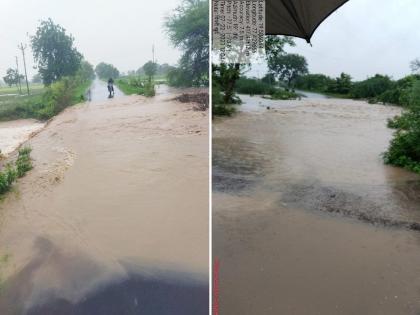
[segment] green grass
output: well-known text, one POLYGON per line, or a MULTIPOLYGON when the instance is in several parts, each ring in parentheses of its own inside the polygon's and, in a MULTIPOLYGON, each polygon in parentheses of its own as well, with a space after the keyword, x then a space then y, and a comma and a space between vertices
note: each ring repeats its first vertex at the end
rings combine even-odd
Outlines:
POLYGON ((0 88, 0 121, 5 121, 18 119, 33 118, 43 120, 49 119, 60 112, 66 107, 84 101, 84 96, 85 92, 91 84, 91 80, 83 80, 78 77, 64 78, 57 82, 46 88, 41 84, 31 85, 31 95, 9 95, 1 96, 1 91, 3 94, 9 94, 11 88, 0 88))
POLYGON ((31 147, 22 147, 18 152, 18 157, 14 163, 9 163, 5 165, 4 169, 0 169, 0 197, 6 193, 10 190, 14 182, 19 178, 23 177, 28 171, 32 169, 32 164, 30 156, 31 151, 31 147))
POLYGON ((144 76, 128 76, 126 77, 122 77, 118 78, 115 82, 117 86, 123 93, 127 95, 131 95, 135 94, 142 95, 149 97, 155 96, 155 90, 154 86, 157 84, 163 84, 167 82, 162 79, 165 77, 158 77, 154 78, 151 83, 148 78, 144 76))
MULTIPOLYGON (((39 83, 40 84, 35 84, 31 83, 30 85, 29 83, 30 94, 32 95, 41 94, 44 90, 45 88, 43 84, 39 83)), ((19 90, 14 86, 10 87, 6 86, 1 86, 0 89, 0 97, 1 95, 10 94, 19 94, 19 90)), ((27 91, 26 83, 22 85, 22 95, 26 95, 27 91)))

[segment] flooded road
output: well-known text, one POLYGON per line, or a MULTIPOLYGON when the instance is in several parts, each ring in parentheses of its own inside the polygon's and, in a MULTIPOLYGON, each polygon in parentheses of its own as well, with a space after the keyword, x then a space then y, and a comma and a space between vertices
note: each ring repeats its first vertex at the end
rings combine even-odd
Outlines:
POLYGON ((101 92, 92 90, 93 102, 72 106, 58 116, 41 132, 30 140, 35 168, 19 181, 17 188, 0 205, 0 259, 1 290, 0 297, 0 314, 208 314, 208 112, 192 111, 192 104, 184 104, 171 100, 176 94, 161 86, 155 98, 116 95, 113 99, 95 99, 101 92))
POLYGON ((245 106, 241 105, 239 113, 232 118, 215 120, 213 128, 213 256, 220 261, 220 314, 420 314, 420 176, 398 168, 384 165, 381 158, 392 136, 392 131, 386 128, 386 120, 400 112, 398 108, 348 100, 313 98, 304 98, 300 101, 271 101, 257 97, 241 96, 245 106))

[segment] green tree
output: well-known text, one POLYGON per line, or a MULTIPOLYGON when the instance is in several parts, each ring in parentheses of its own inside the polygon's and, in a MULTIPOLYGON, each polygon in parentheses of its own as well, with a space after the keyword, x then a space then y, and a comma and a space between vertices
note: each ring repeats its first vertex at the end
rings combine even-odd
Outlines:
POLYGON ((95 71, 99 78, 103 80, 107 80, 110 78, 118 78, 119 76, 119 72, 117 68, 110 64, 109 64, 102 62, 95 67, 95 71))
POLYGON ((344 94, 349 94, 352 87, 352 78, 350 75, 345 73, 341 73, 340 76, 335 79, 335 81, 332 81, 327 90, 327 92, 331 93, 344 94))
POLYGON ((38 70, 43 80, 44 84, 49 85, 54 82, 65 76, 70 76, 75 74, 78 70, 82 59, 82 55, 77 50, 74 46, 74 39, 71 35, 67 35, 65 29, 59 25, 54 23, 51 19, 44 21, 42 21, 35 35, 31 37, 31 42, 34 58, 38 65, 38 70))
POLYGON ((95 77, 95 72, 93 67, 90 63, 85 60, 84 59, 81 63, 81 65, 77 73, 83 80, 89 81, 94 79, 95 77))
POLYGON ((169 37, 174 46, 182 50, 183 53, 179 61, 179 66, 177 70, 171 70, 173 83, 178 83, 178 85, 196 85, 207 84, 208 80, 209 40, 209 2, 206 0, 184 0, 171 16, 167 17, 165 23, 165 27, 169 37), (175 82, 175 78, 181 81, 175 82))
POLYGON ((275 74, 278 79, 286 83, 288 87, 292 87, 292 85, 297 78, 308 73, 308 67, 306 59, 302 56, 297 54, 278 54, 268 59, 268 66, 271 72, 271 73, 275 74))
POLYGON ((296 81, 295 86, 300 89, 305 90, 319 92, 326 92, 328 88, 328 86, 334 82, 336 81, 333 79, 323 74, 308 74, 298 78, 296 81))
POLYGON ((237 63, 228 63, 230 64, 212 65, 212 78, 214 86, 212 87, 224 93, 222 99, 224 104, 233 104, 239 102, 235 97, 235 84, 240 77, 241 71, 241 67, 244 67, 237 63))
POLYGON ((146 76, 148 76, 149 80, 150 82, 155 74, 156 74, 158 67, 157 63, 156 63, 152 61, 149 61, 143 65, 142 69, 143 69, 146 76))
POLYGON ((40 74, 38 73, 36 74, 32 77, 32 78, 31 82, 34 83, 42 83, 42 78, 40 74))
POLYGON ((19 75, 19 74, 16 69, 8 68, 6 72, 6 76, 3 77, 4 82, 10 87, 13 85, 18 85, 19 81, 19 79, 23 79, 24 78, 23 75, 19 75))
POLYGON ((394 84, 390 78, 390 77, 378 74, 375 75, 375 76, 363 81, 354 84, 351 89, 351 93, 352 97, 357 98, 374 98, 379 96, 389 90, 391 90, 394 84))
POLYGON ((420 70, 420 59, 417 58, 410 63, 410 67, 413 73, 414 72, 419 72, 420 70))
POLYGON ((286 46, 294 47, 296 45, 294 41, 291 37, 286 36, 270 35, 266 35, 265 38, 265 44, 266 58, 268 63, 269 63, 271 59, 276 58, 279 56, 284 55, 286 54, 285 49, 286 46))

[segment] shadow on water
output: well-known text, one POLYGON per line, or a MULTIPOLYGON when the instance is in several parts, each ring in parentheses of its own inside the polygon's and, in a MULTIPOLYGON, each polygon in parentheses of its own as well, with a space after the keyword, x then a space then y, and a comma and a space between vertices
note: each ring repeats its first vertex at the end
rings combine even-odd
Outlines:
POLYGON ((116 314, 208 314, 208 290, 207 279, 200 279, 195 275, 183 272, 171 272, 153 267, 142 268, 137 265, 121 262, 123 272, 111 277, 106 275, 106 270, 86 257, 72 254, 65 254, 50 241, 44 238, 38 238, 35 245, 37 253, 31 261, 19 272, 4 284, 0 297, 0 314, 5 315, 23 314, 28 315, 80 315, 87 314, 91 315, 116 314), (105 280, 95 282, 99 277, 105 280))
POLYGON ((263 155, 259 154, 255 144, 240 138, 220 138, 213 140, 213 153, 212 160, 213 166, 212 170, 213 182, 213 190, 221 192, 239 193, 244 190, 248 189, 255 185, 264 175, 264 165, 266 162, 263 155))

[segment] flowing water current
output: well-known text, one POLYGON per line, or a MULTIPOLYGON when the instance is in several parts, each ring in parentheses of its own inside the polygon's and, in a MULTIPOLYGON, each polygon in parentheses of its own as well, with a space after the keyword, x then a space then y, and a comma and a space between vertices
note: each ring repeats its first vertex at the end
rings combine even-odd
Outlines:
POLYGON ((28 142, 31 147, 34 167, 0 203, 0 314, 91 314, 206 314, 208 310, 208 113, 192 110, 192 105, 172 101, 178 92, 163 86, 158 87, 156 97, 126 96, 116 89, 115 98, 107 99, 106 84, 96 80, 91 91, 93 101, 68 108, 28 142))
POLYGON ((334 99, 313 95, 294 101, 273 101, 254 96, 240 95, 244 103, 233 118, 216 119, 213 126, 213 254, 220 264, 220 314, 233 314, 420 314, 420 176, 400 168, 384 165, 381 155, 387 148, 393 131, 386 127, 387 119, 401 113, 398 107, 368 104, 362 101, 334 99))

